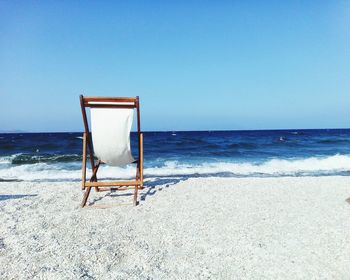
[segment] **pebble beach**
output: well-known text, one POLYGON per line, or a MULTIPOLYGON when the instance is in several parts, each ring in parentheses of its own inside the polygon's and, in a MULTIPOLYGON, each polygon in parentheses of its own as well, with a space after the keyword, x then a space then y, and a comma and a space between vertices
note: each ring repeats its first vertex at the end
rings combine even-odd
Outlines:
POLYGON ((79 206, 82 195, 80 182, 0 182, 0 274, 2 279, 348 279, 350 274, 350 204, 346 201, 350 196, 350 176, 320 176, 316 177, 235 178, 190 178, 184 181, 172 178, 146 182, 145 189, 141 191, 138 206, 132 207, 132 196, 126 192, 110 193, 97 193, 93 191, 86 209, 79 206))

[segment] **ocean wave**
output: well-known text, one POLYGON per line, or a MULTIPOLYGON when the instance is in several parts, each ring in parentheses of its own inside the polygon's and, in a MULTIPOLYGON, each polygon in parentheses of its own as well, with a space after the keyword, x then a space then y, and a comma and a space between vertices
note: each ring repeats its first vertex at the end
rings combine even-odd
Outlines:
POLYGON ((229 162, 207 163, 194 165, 190 164, 180 164, 176 162, 168 162, 162 167, 150 168, 145 171, 150 175, 156 176, 177 175, 214 174, 223 174, 235 176, 257 176, 261 175, 270 176, 282 176, 305 175, 320 175, 333 174, 345 172, 350 172, 350 155, 336 155, 322 158, 312 157, 304 159, 272 159, 259 164, 251 163, 233 163, 229 162))
POLYGON ((6 156, 0 157, 0 164, 11 164, 11 163, 13 156, 13 155, 11 156, 6 156))
POLYGON ((318 143, 323 144, 350 144, 350 139, 324 139, 326 140, 322 140, 318 141, 318 143))
MULTIPOLYGON (((335 155, 327 157, 312 157, 304 159, 272 159, 259 164, 247 162, 245 163, 223 162, 195 164, 183 163, 176 161, 169 161, 158 167, 145 167, 144 172, 145 178, 180 176, 178 177, 215 176, 247 177, 254 176, 311 176, 345 174, 350 172, 350 155, 335 155)), ((63 163, 55 164, 50 164, 42 163, 19 165, 12 165, 8 168, 0 169, 0 178, 4 179, 31 180, 45 181, 46 180, 79 181, 81 177, 80 162, 67 164, 63 163)), ((109 179, 112 178, 122 178, 126 179, 131 178, 135 175, 135 166, 128 166, 124 168, 106 166, 101 166, 99 172, 99 178, 109 179)), ((88 176, 92 171, 88 170, 88 176)))
POLYGON ((38 155, 19 153, 18 154, 14 154, 10 156, 8 156, 0 157, 0 164, 14 164, 18 165, 25 164, 34 164, 44 162, 49 163, 68 162, 81 161, 82 157, 81 155, 73 154, 54 154, 38 155))

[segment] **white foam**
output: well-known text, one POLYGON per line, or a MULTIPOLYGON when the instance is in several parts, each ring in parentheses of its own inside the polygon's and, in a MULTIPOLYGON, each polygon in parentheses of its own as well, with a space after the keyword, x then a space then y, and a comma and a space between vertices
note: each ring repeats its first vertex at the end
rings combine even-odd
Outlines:
POLYGON ((285 175, 308 174, 313 174, 317 175, 318 173, 327 174, 350 171, 350 156, 346 155, 336 155, 328 157, 320 158, 313 157, 305 159, 284 160, 280 159, 273 159, 260 164, 246 163, 226 163, 222 162, 216 163, 207 163, 196 165, 177 164, 176 162, 168 162, 164 167, 158 168, 148 168, 144 173, 155 176, 178 175, 207 174, 211 174, 228 173, 239 176, 260 175, 282 176, 285 175))
POLYGON ((10 164, 11 162, 11 158, 9 157, 1 157, 0 160, 0 164, 10 164))
MULTIPOLYGON (((332 174, 343 172, 350 172, 350 155, 335 155, 324 158, 313 157, 305 159, 293 159, 287 160, 277 159, 273 159, 260 164, 246 163, 230 163, 226 162, 193 164, 184 164, 173 161, 169 161, 160 167, 151 167, 145 168, 144 173, 145 177, 170 176, 212 175, 225 173, 234 176, 279 176, 302 175, 309 175, 332 174)), ((35 163, 37 164, 17 165, 12 165, 7 168, 0 169, 0 178, 5 179, 36 180, 75 180, 79 181, 81 177, 80 163, 62 164, 57 164, 35 163), (72 166, 75 170, 71 170, 72 166)), ((101 166, 99 172, 99 178, 132 178, 135 174, 135 167, 131 165, 124 168, 107 166, 101 166)), ((92 173, 88 170, 88 175, 92 173)))
POLYGON ((17 156, 21 154, 14 154, 10 156, 6 156, 0 157, 0 165, 2 165, 7 164, 5 165, 11 164, 12 160, 17 156))

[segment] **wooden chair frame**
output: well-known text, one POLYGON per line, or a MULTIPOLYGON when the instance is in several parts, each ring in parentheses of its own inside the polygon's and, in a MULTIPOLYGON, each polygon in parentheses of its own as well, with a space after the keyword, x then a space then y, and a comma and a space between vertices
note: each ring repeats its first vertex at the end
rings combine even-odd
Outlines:
POLYGON ((85 190, 81 206, 83 208, 86 204, 92 187, 94 187, 97 192, 134 189, 133 204, 135 207, 137 204, 138 190, 143 188, 143 133, 141 133, 140 120, 140 114, 139 97, 132 98, 128 97, 85 97, 80 94, 80 100, 85 132, 83 133, 82 174, 82 190, 85 190), (138 158, 135 163, 137 163, 135 180, 115 181, 98 181, 97 174, 99 166, 104 163, 99 160, 95 163, 94 156, 93 145, 86 113, 86 108, 134 108, 137 112, 137 124, 138 146, 138 158), (89 154, 92 173, 91 179, 87 183, 86 176, 87 150, 89 150, 89 154))

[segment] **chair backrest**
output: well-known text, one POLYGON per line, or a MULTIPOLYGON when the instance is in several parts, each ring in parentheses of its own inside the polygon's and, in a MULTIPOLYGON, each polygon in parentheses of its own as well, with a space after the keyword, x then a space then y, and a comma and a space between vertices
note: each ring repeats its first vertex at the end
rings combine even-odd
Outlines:
POLYGON ((130 135, 133 119, 134 109, 137 109, 137 124, 138 134, 140 134, 140 122, 139 101, 138 97, 134 98, 116 97, 85 97, 81 96, 81 103, 84 122, 86 132, 90 141, 88 141, 89 148, 93 149, 95 156, 104 163, 114 166, 124 166, 133 162, 134 160, 131 153, 130 140, 130 135), (92 141, 90 140, 89 127, 86 115, 86 107, 91 108, 91 131, 92 141))

